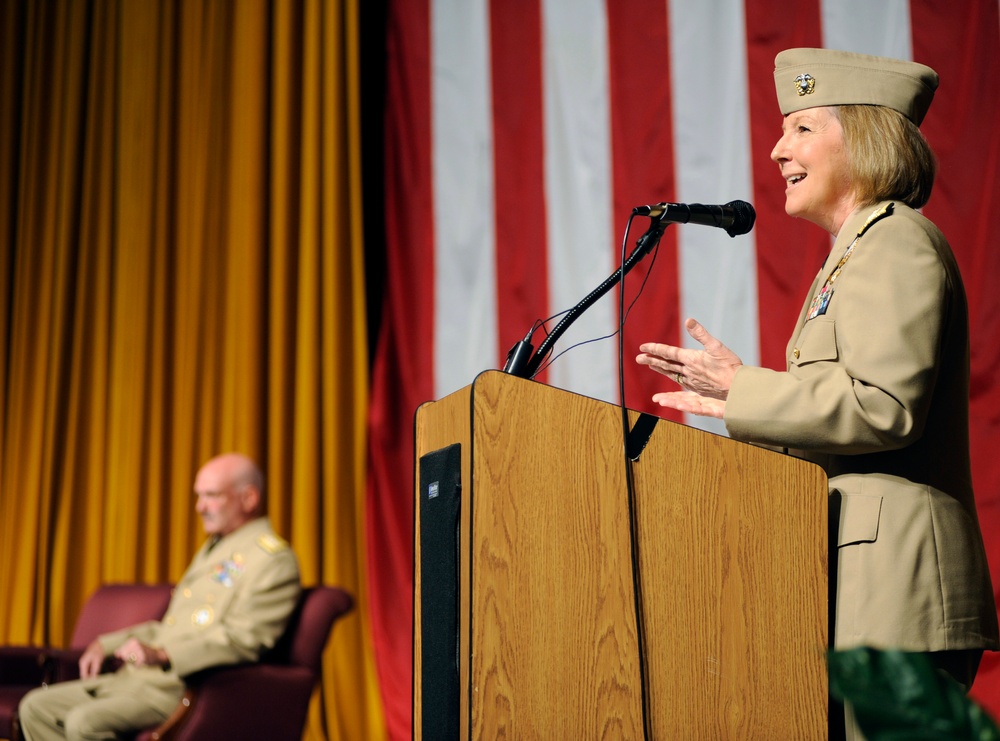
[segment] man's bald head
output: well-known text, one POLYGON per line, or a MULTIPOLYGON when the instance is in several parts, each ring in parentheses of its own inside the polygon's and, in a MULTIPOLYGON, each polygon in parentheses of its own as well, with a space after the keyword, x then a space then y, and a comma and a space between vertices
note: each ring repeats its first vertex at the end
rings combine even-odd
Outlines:
POLYGON ((263 474, 255 462, 245 455, 238 453, 227 453, 212 458, 200 468, 195 478, 194 489, 197 498, 196 510, 202 519, 206 532, 211 535, 227 535, 248 522, 265 514, 266 506, 263 474))

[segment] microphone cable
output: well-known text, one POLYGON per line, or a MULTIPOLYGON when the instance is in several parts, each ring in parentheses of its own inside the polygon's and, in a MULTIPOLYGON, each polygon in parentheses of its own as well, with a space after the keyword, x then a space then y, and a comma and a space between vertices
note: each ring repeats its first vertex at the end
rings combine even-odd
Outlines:
MULTIPOLYGON (((649 267, 635 296, 629 304, 628 310, 623 313, 620 304, 618 315, 618 329, 609 334, 576 342, 551 357, 547 357, 529 377, 533 379, 544 370, 550 366, 561 356, 574 349, 585 345, 619 336, 629 315, 644 291, 649 278, 652 273, 659 252, 654 248, 649 267)), ((562 311, 543 321, 537 321, 529 334, 533 334, 540 327, 556 318, 566 315, 571 309, 562 311)), ((622 290, 624 277, 620 268, 615 273, 620 291, 622 290)), ((625 236, 625 245, 627 243, 632 217, 630 217, 625 236)), ((622 350, 620 342, 618 351, 619 367, 621 369, 622 350)))
MULTIPOLYGON (((628 453, 628 440, 630 429, 624 379, 624 325, 628 315, 625 311, 625 265, 628 240, 634 212, 627 223, 621 249, 619 276, 618 336, 619 396, 620 401, 622 432, 622 449, 625 474, 629 527, 631 567, 634 600, 633 609, 636 629, 637 651, 639 667, 643 734, 644 741, 650 740, 649 695, 647 668, 648 659, 645 631, 644 609, 638 534, 638 517, 635 500, 636 496, 632 461, 628 453)), ((652 246, 653 258, 639 291, 628 308, 630 312, 646 284, 659 252, 659 240, 652 246)))

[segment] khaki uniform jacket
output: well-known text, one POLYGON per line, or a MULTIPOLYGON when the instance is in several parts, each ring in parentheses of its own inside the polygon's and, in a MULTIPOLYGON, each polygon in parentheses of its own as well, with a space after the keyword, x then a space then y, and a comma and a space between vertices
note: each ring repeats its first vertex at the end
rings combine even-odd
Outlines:
POLYGON ((275 534, 266 518, 257 518, 216 542, 208 541, 203 545, 176 587, 164 618, 103 635, 98 639, 108 655, 131 637, 165 650, 171 662, 170 669, 165 671, 158 667, 123 667, 117 674, 128 673, 130 680, 145 682, 152 687, 173 685, 189 674, 208 667, 256 661, 264 650, 273 646, 281 635, 296 604, 300 592, 299 569, 296 557, 286 542, 275 534))
POLYGON ((863 645, 917 651, 998 648, 997 614, 972 489, 968 435, 969 339, 966 297, 956 261, 943 235, 929 220, 902 204, 894 203, 888 214, 869 225, 833 284, 833 293, 824 312, 810 319, 811 303, 875 208, 865 208, 848 218, 811 290, 788 345, 786 373, 744 366, 737 372, 725 408, 725 425, 734 439, 780 447, 823 466, 831 482, 831 523, 838 523, 835 648, 863 645))

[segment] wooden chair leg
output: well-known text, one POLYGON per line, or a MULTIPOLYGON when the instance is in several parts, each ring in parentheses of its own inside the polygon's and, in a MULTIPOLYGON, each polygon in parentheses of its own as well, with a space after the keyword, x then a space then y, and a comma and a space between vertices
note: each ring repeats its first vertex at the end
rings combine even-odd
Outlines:
POLYGON ((173 712, 167 719, 151 732, 150 737, 151 741, 170 741, 178 735, 196 699, 196 691, 191 687, 187 688, 181 701, 173 712))

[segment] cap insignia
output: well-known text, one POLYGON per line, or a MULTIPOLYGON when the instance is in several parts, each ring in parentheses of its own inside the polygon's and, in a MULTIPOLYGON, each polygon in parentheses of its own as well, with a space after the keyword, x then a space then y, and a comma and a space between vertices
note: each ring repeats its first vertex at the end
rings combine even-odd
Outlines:
POLYGON ((797 93, 800 97, 814 92, 816 81, 814 77, 807 73, 803 73, 794 78, 795 88, 797 93))

